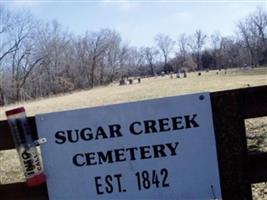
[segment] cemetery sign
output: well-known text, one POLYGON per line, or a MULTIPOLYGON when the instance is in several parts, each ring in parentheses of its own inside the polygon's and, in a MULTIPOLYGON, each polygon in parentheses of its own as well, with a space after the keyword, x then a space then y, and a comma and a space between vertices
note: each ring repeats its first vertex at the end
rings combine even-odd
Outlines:
POLYGON ((39 137, 48 139, 46 143, 41 146, 48 189, 50 199, 186 199, 196 199, 201 200, 220 198, 221 194, 214 132, 209 92, 182 96, 171 97, 85 109, 37 115, 36 121, 39 137))

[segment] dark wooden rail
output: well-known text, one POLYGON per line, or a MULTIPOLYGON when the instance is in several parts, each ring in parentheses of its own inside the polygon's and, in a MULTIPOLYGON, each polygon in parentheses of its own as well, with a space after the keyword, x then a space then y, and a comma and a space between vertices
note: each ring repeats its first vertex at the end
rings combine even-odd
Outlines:
POLYGON ((216 138, 221 184, 223 199, 231 199, 252 200, 251 184, 260 182, 267 181, 266 167, 267 167, 267 153, 248 154, 245 126, 245 119, 267 116, 267 86, 260 86, 262 87, 257 87, 224 91, 211 93, 211 99, 212 105, 214 126, 216 138))
POLYGON ((46 184, 40 185, 42 186, 33 187, 31 188, 26 185, 26 183, 13 183, 15 184, 0 185, 0 198, 4 200, 48 200, 48 193, 47 189, 46 184))
MULTIPOLYGON (((261 86, 259 87, 248 88, 216 92, 211 93, 211 98, 213 114, 213 119, 216 138, 217 148, 222 194, 224 200, 238 199, 241 200, 252 200, 251 184, 261 182, 267 181, 267 153, 248 153, 247 146, 244 119, 267 116, 267 86, 261 86)), ((41 186, 32 188, 27 187, 25 183, 14 183, 16 184, 0 185, 0 198, 7 200, 25 199, 29 200, 34 199, 42 200, 48 198, 47 188, 45 184, 41 186)), ((7 121, 0 121, 0 150, 15 149, 14 145, 8 126, 7 121)), ((38 138, 36 128, 34 117, 30 117, 29 120, 34 136, 34 138, 38 138)))

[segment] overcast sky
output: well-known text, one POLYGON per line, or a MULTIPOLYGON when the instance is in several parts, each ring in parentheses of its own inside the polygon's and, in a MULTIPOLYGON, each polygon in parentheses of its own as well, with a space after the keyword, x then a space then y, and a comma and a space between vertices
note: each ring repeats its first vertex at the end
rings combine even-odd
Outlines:
POLYGON ((11 10, 29 9, 37 18, 49 21, 55 19, 61 24, 66 27, 72 32, 76 34, 81 34, 87 31, 97 31, 103 28, 109 28, 114 29, 121 33, 123 39, 133 46, 152 45, 154 36, 158 33, 162 33, 170 35, 173 39, 177 39, 178 35, 184 32, 188 34, 193 33, 196 29, 200 29, 209 35, 217 31, 226 36, 234 35, 236 30, 236 23, 260 6, 267 8, 267 0, 257 1, 225 1, 221 0, 207 1, 184 1, 175 0, 157 1, 124 0, 72 1, 19 1, 6 1, 0 0, 1 4, 6 6, 11 10))

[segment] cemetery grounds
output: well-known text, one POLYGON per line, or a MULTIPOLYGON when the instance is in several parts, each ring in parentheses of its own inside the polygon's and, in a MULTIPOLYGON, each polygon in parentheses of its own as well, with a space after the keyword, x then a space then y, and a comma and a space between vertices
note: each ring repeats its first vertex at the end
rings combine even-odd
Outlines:
MULTIPOLYGON (((21 102, 16 105, 12 105, 0 108, 0 120, 5 120, 5 111, 13 108, 17 106, 25 106, 28 116, 32 116, 36 114, 81 108, 98 106, 126 102, 142 100, 156 98, 179 95, 201 92, 211 92, 231 89, 253 87, 263 85, 267 85, 267 67, 263 68, 245 69, 235 69, 216 71, 203 71, 200 76, 195 72, 188 73, 185 79, 181 74, 181 78, 177 78, 174 74, 172 79, 170 75, 142 78, 140 84, 134 79, 133 84, 120 86, 117 82, 104 87, 100 87, 89 90, 81 91, 69 94, 54 96, 49 98, 36 100, 31 102, 21 102)), ((267 152, 267 116, 266 117, 251 119, 245 121, 247 133, 248 150, 252 151, 262 151, 267 152)), ((14 149, 6 151, 0 151, 0 184, 4 184, 16 182, 24 181, 24 178, 17 155, 14 149)), ((267 183, 261 183, 252 185, 253 195, 253 199, 258 200, 267 200, 267 183)))

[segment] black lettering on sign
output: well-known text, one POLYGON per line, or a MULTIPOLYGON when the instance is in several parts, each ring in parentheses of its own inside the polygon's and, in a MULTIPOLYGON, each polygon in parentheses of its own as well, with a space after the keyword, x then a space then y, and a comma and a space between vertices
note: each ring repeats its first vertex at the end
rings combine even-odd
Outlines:
POLYGON ((136 155, 136 151, 138 151, 138 148, 137 147, 134 147, 130 148, 126 148, 126 152, 129 151, 130 153, 130 160, 136 160, 136 156, 134 155, 136 155))
POLYGON ((113 191, 112 180, 112 176, 108 175, 105 177, 106 185, 107 185, 106 188, 106 192, 108 193, 112 193, 113 191))
POLYGON ((113 163, 112 151, 107 151, 106 153, 102 152, 97 152, 98 156, 98 163, 101 164, 106 163, 104 162, 109 163, 113 163))
POLYGON ((89 165, 96 165, 97 163, 95 160, 95 155, 97 155, 93 152, 89 152, 91 153, 85 153, 86 160, 86 164, 89 165))
POLYGON ((154 133, 158 132, 156 128, 156 124, 157 124, 155 120, 146 120, 145 122, 144 120, 144 125, 145 133, 154 133))
POLYGON ((101 178, 102 177, 98 176, 96 177, 95 178, 95 182, 97 195, 101 195, 105 193, 101 191, 100 192, 100 187, 103 185, 100 183, 99 182, 101 178))
POLYGON ((199 125, 195 120, 195 119, 197 115, 198 114, 194 114, 192 117, 189 115, 184 116, 185 120, 186 128, 192 128, 199 127, 199 125))
POLYGON ((97 131, 96 132, 96 139, 95 137, 96 140, 101 139, 107 139, 108 137, 105 132, 103 128, 102 127, 98 127, 97 131))
POLYGON ((172 119, 173 130, 177 130, 184 129, 184 126, 182 125, 183 121, 182 120, 183 118, 179 116, 177 117, 170 118, 172 119))
POLYGON ((74 165, 78 167, 87 166, 92 166, 97 165, 108 164, 116 162, 131 161, 136 160, 140 160, 156 158, 161 158, 169 156, 176 156, 177 154, 177 148, 179 144, 179 142, 175 142, 173 143, 157 144, 149 146, 150 145, 144 146, 126 148, 122 148, 105 151, 94 152, 78 153, 73 156, 72 161, 74 165))
POLYGON ((174 142, 176 143, 166 143, 166 147, 168 147, 169 151, 170 149, 171 154, 169 154, 173 156, 176 155, 176 149, 179 143, 180 142, 174 142), (173 145, 174 144, 174 147, 173 145))
POLYGON ((88 128, 88 127, 80 129, 70 130, 62 131, 64 130, 57 131, 55 134, 55 143, 59 144, 63 144, 67 142, 74 143, 76 143, 80 141, 80 140, 84 141, 88 141, 95 140, 112 138, 117 137, 121 137, 123 136, 121 132, 121 126, 117 124, 113 124, 108 126, 108 130, 106 127, 106 131, 103 127, 100 126, 93 130, 92 128, 88 128))
POLYGON ((140 149, 140 158, 143 159, 150 159, 152 157, 151 154, 150 150, 150 146, 141 146, 140 149))
POLYGON ((67 137, 69 142, 74 143, 78 142, 79 138, 79 130, 75 129, 74 131, 72 130, 67 130, 67 137))
POLYGON ((106 194, 104 193, 110 194, 114 192, 126 192, 126 189, 123 189, 122 178, 122 174, 116 174, 112 175, 106 175, 105 177, 99 176, 94 177, 95 181, 96 191, 97 195, 101 195, 106 194))
POLYGON ((110 138, 117 137, 122 137, 123 136, 121 132, 121 126, 118 124, 112 124, 114 125, 109 125, 110 137, 110 138))
POLYGON ((122 175, 120 174, 115 174, 114 176, 117 182, 118 188, 118 192, 126 192, 126 190, 121 188, 123 187, 122 186, 121 181, 122 175))
POLYGON ((165 119, 160 119, 158 120, 159 124, 159 131, 161 132, 170 131, 171 129, 169 123, 169 119, 167 118, 163 118, 165 119))
POLYGON ((165 157, 168 155, 165 153, 165 145, 161 144, 158 145, 154 145, 152 146, 154 151, 154 158, 165 157))
POLYGON ((89 141, 93 139, 92 129, 90 128, 85 128, 80 131, 81 138, 85 141, 89 141))
POLYGON ((137 181, 137 186, 139 191, 146 189, 144 190, 146 190, 156 187, 154 188, 165 187, 169 187, 170 185, 168 182, 168 171, 166 168, 162 168, 159 173, 157 172, 159 171, 155 170, 150 171, 146 170, 139 172, 139 171, 135 173, 135 174, 137 181))
MULTIPOLYGON (((192 114, 194 115, 177 116, 169 118, 163 118, 156 120, 152 120, 136 121, 132 122, 129 126, 129 130, 132 135, 136 135, 156 133, 166 132, 184 129, 194 128, 201 127, 197 121, 197 114, 192 114)), ((76 143, 80 141, 80 140, 85 141, 122 137, 123 135, 121 131, 121 126, 118 124, 112 124, 105 128, 101 126, 99 126, 94 129, 88 127, 80 129, 68 130, 60 130, 55 133, 55 144, 63 144, 67 142, 76 143)))
POLYGON ((116 163, 117 162, 126 161, 125 153, 125 149, 121 148, 122 149, 116 149, 114 150, 115 156, 116 163))
POLYGON ((55 133, 55 138, 56 138, 55 142, 58 144, 64 144, 66 142, 66 138, 65 133, 64 131, 59 131, 55 133))
POLYGON ((166 132, 191 128, 195 128, 199 127, 199 125, 196 118, 197 118, 197 114, 192 114, 194 115, 177 116, 169 118, 163 118, 155 120, 150 120, 138 121, 132 122, 129 126, 129 130, 131 134, 136 135, 146 134, 157 133, 161 133, 166 132))
POLYGON ((73 164, 78 167, 84 166, 85 164, 84 160, 83 157, 84 159, 84 154, 80 153, 76 154, 73 158, 73 164))
POLYGON ((140 130, 139 126, 140 128, 141 125, 141 122, 133 122, 130 126, 129 128, 130 132, 134 135, 139 135, 144 131, 140 130), (138 126, 136 126, 137 124, 138 126))
POLYGON ((32 158, 32 155, 28 152, 26 151, 28 150, 24 150, 21 155, 21 157, 22 157, 25 169, 27 175, 29 176, 35 173, 34 172, 35 167, 33 162, 34 162, 32 158))

